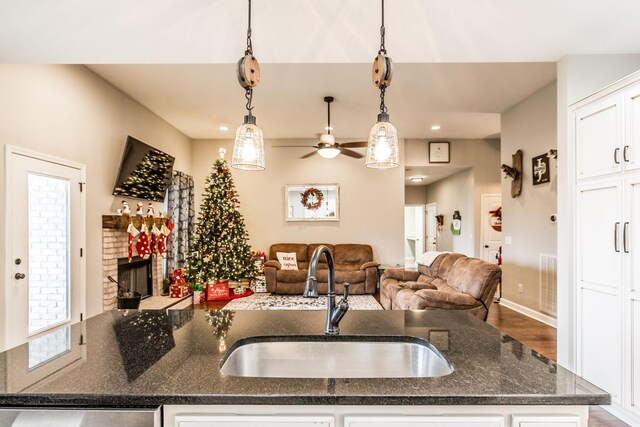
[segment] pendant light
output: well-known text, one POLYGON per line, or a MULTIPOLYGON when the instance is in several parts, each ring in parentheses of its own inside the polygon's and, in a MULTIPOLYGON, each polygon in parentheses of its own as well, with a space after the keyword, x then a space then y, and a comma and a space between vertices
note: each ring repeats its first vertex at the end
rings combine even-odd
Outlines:
POLYGON ((260 171, 265 169, 264 141, 262 130, 256 126, 256 118, 252 113, 252 102, 253 88, 259 84, 260 80, 260 70, 258 61, 253 55, 251 35, 251 0, 248 0, 248 17, 247 46, 244 56, 237 62, 237 76, 239 84, 245 89, 245 93, 247 114, 244 118, 243 124, 237 129, 235 139, 231 166, 238 169, 260 171))
POLYGON ((394 125, 390 123, 389 118, 388 110, 385 104, 385 92, 387 87, 390 86, 392 77, 392 60, 387 54, 385 46, 384 5, 384 0, 381 0, 382 18, 380 31, 381 39, 380 48, 373 64, 373 83, 380 91, 380 113, 378 114, 377 123, 371 128, 368 139, 366 162, 367 167, 380 169, 393 168, 399 166, 399 153, 397 131, 394 125))

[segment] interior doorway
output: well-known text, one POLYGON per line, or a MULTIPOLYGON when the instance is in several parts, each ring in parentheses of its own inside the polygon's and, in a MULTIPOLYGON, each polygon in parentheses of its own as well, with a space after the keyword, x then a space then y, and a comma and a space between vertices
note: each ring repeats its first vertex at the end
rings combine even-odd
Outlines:
POLYGON ((437 203, 431 203, 426 205, 426 251, 437 251, 437 221, 436 217, 437 213, 437 203))
POLYGON ((405 205, 405 237, 404 241, 405 253, 405 266, 415 266, 417 257, 423 254, 425 250, 425 205, 405 205))
POLYGON ((4 348, 15 347, 30 338, 42 335, 60 327, 80 321, 84 311, 85 261, 84 252, 85 226, 85 197, 84 188, 85 166, 15 147, 7 146, 5 152, 7 164, 6 173, 6 211, 5 236, 6 258, 6 289, 4 301, 4 348))
POLYGON ((482 194, 481 197, 481 253, 481 258, 486 261, 497 264, 499 250, 502 244, 502 199, 500 194, 482 194))

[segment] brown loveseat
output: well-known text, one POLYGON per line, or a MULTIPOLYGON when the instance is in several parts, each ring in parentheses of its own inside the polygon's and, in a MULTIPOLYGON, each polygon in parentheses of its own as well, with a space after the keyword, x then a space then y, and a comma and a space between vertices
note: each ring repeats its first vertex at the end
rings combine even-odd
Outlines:
MULTIPOLYGON (((302 295, 307 277, 309 261, 315 249, 321 243, 311 244, 281 243, 270 246, 269 259, 265 264, 265 271, 267 291, 280 294, 297 294, 302 295), (283 270, 277 259, 277 252, 296 253, 298 270, 283 270)), ((337 292, 341 294, 344 281, 350 283, 349 294, 356 294, 375 293, 377 280, 377 264, 373 260, 373 253, 370 245, 356 244, 323 244, 330 249, 334 256, 335 276, 337 292)), ((318 292, 326 294, 327 290, 328 272, 325 256, 321 256, 318 265, 317 277, 318 283, 318 292)))
POLYGON ((430 266, 418 264, 418 271, 411 271, 400 269, 386 269, 381 278, 380 298, 382 306, 386 309, 412 310, 427 309, 464 310, 486 321, 488 311, 501 278, 501 270, 498 266, 479 259, 467 257, 461 254, 448 253, 439 255, 430 266))

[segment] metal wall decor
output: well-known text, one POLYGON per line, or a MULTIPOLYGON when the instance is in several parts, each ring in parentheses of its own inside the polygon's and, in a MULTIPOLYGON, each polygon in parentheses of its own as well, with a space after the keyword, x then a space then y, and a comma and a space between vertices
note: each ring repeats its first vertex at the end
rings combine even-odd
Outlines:
POLYGON ((550 158, 547 153, 532 158, 532 173, 533 185, 538 185, 550 182, 550 158))

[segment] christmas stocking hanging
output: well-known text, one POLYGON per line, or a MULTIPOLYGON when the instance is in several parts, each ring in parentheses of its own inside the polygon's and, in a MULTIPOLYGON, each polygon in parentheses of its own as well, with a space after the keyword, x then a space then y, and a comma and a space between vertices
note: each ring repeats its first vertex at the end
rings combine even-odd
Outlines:
POLYGON ((143 259, 148 259, 151 252, 150 247, 150 243, 148 229, 145 222, 143 221, 141 226, 140 235, 136 244, 136 249, 139 256, 143 259))
POLYGON ((162 257, 166 257, 167 247, 167 241, 168 237, 171 233, 174 227, 174 225, 169 219, 166 226, 163 224, 160 230, 160 233, 158 237, 158 250, 162 257))
POLYGON ((128 261, 132 263, 133 255, 133 241, 136 236, 138 236, 139 232, 135 227, 131 221, 127 229, 128 235, 128 261))
POLYGON ((159 242, 159 237, 161 233, 160 229, 157 226, 154 221, 151 231, 151 239, 150 248, 151 254, 158 254, 159 242))

